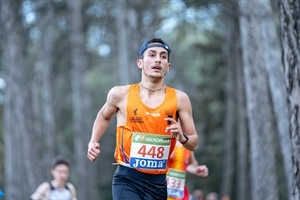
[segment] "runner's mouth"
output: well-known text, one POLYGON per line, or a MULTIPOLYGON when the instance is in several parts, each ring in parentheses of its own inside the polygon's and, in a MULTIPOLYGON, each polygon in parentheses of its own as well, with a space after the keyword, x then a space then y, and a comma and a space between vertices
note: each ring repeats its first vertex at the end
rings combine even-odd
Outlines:
POLYGON ((157 65, 155 66, 153 66, 152 69, 161 70, 163 68, 161 66, 157 65))

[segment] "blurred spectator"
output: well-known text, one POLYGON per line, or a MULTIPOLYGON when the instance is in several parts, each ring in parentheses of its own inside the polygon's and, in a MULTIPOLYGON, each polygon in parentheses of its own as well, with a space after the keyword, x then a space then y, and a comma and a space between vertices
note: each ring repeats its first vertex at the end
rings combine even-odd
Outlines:
POLYGON ((193 200, 204 200, 204 198, 203 193, 201 189, 196 189, 192 192, 193 200))
POLYGON ((53 177, 53 180, 42 183, 31 196, 31 200, 49 199, 72 200, 76 200, 76 190, 72 183, 67 182, 69 177, 69 168, 70 168, 69 164, 65 159, 57 157, 54 161, 53 165, 52 166, 51 173, 53 177))
POLYGON ((205 200, 218 200, 219 199, 219 195, 218 194, 214 192, 211 192, 207 194, 205 198, 205 200))
POLYGON ((230 199, 229 195, 223 195, 221 199, 222 200, 230 200, 230 199))

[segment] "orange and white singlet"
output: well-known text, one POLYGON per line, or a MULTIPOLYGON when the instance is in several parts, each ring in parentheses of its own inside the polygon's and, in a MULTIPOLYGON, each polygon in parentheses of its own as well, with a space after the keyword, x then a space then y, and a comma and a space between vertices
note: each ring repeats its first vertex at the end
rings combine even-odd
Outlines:
POLYGON ((168 196, 168 200, 181 200, 186 196, 185 193, 185 187, 186 169, 189 163, 189 160, 191 156, 191 152, 185 148, 181 144, 177 144, 173 152, 170 157, 169 162, 169 170, 167 174, 167 180, 168 196))
POLYGON ((151 174, 166 174, 168 170, 168 159, 174 148, 176 143, 176 139, 170 139, 170 133, 164 131, 168 125, 167 122, 164 118, 171 117, 176 120, 177 102, 176 90, 169 87, 165 87, 165 99, 160 105, 155 108, 150 108, 141 101, 139 90, 139 84, 134 84, 129 87, 127 102, 127 118, 125 124, 117 127, 115 157, 116 162, 121 165, 133 168, 144 173, 151 174))

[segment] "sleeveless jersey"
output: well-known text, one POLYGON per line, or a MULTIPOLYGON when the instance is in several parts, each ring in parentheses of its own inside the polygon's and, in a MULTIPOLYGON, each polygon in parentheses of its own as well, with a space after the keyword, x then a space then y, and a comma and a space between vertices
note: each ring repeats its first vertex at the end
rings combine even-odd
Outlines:
POLYGON ((166 174, 168 167, 168 159, 174 149, 176 142, 175 138, 171 139, 170 132, 165 132, 165 128, 170 125, 163 118, 171 117, 176 120, 177 102, 176 90, 169 87, 165 87, 165 99, 160 105, 154 108, 150 108, 141 101, 139 90, 139 84, 134 84, 129 87, 127 101, 126 120, 125 124, 117 127, 115 157, 116 162, 121 165, 133 168, 144 173, 151 174, 166 174))
POLYGON ((64 188, 59 190, 53 187, 51 183, 52 182, 49 182, 50 186, 49 198, 47 199, 52 200, 70 200, 72 199, 72 195, 70 190, 66 184, 66 187, 64 188))
POLYGON ((181 200, 185 199, 188 194, 187 189, 185 186, 186 170, 187 167, 189 163, 190 155, 191 157, 191 152, 185 148, 181 145, 176 145, 176 146, 169 160, 169 170, 167 174, 168 199, 169 200, 181 200))

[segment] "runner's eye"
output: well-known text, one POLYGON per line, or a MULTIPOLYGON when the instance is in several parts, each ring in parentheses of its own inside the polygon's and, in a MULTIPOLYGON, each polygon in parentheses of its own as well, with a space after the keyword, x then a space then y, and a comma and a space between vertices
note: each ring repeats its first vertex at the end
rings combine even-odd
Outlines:
POLYGON ((151 52, 147 55, 149 55, 149 57, 154 57, 155 55, 155 54, 151 52))
POLYGON ((164 59, 167 59, 167 55, 162 55, 163 60, 164 59))

